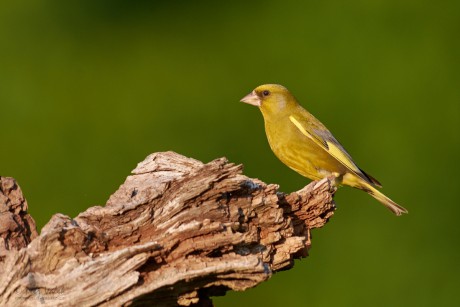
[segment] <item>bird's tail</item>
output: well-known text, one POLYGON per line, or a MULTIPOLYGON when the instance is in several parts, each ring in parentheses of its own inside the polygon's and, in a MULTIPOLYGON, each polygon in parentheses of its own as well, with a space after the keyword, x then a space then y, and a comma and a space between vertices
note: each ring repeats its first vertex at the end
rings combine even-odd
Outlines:
POLYGON ((370 195, 376 199, 390 210, 399 217, 402 213, 408 213, 407 209, 399 205, 386 196, 378 190, 370 185, 366 185, 365 187, 359 187, 359 188, 364 190, 370 195))
POLYGON ((364 181, 360 178, 356 176, 349 176, 345 175, 344 179, 344 183, 351 186, 365 191, 381 203, 398 216, 402 215, 404 213, 408 213, 408 211, 403 207, 399 205, 386 196, 369 183, 364 181))

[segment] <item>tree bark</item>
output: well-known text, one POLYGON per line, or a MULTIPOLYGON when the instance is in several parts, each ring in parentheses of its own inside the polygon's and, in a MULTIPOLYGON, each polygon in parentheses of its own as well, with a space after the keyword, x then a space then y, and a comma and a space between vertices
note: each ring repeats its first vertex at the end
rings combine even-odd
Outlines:
POLYGON ((73 219, 61 214, 54 215, 37 236, 33 219, 27 213, 27 204, 18 186, 12 178, 0 177, 0 306, 112 306, 149 304, 155 306, 212 306, 211 296, 224 295, 227 290, 243 291, 269 279, 274 272, 291 268, 295 258, 307 257, 311 241, 310 229, 324 226, 335 210, 333 199, 335 188, 327 178, 310 184, 296 192, 285 194, 278 191, 278 186, 242 175, 242 165, 229 164, 224 157, 206 164, 171 152, 153 153, 139 164, 103 207, 91 207, 73 219))

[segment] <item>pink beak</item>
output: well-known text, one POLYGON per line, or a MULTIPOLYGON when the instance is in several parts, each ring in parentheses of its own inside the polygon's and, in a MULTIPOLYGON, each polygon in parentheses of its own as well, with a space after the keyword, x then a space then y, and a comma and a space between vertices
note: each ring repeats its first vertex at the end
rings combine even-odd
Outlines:
POLYGON ((256 91, 253 91, 247 95, 240 100, 242 102, 253 105, 259 107, 261 106, 261 101, 260 99, 255 92, 256 91))

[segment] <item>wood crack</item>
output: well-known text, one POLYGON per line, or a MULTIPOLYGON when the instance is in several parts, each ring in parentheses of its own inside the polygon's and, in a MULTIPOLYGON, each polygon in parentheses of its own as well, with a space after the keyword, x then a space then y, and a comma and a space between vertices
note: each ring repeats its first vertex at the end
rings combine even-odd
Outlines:
POLYGON ((324 225, 333 214, 335 208, 333 197, 335 189, 327 178, 310 184, 298 191, 287 194, 278 191, 278 186, 242 175, 242 166, 229 163, 224 157, 205 163, 170 152, 151 154, 141 162, 103 207, 98 206, 89 208, 73 219, 62 214, 55 214, 38 237, 33 219, 27 213, 27 203, 13 178, 0 177, 0 306, 34 306, 38 304, 49 306, 133 306, 147 304, 158 306, 212 306, 211 296, 224 295, 227 290, 243 291, 269 279, 275 272, 292 268, 294 258, 306 257, 311 243, 310 230, 324 225))

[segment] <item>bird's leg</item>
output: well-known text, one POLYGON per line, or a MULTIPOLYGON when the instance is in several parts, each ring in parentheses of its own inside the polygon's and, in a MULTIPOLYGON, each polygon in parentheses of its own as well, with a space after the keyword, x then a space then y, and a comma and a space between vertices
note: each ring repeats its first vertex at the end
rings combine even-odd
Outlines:
POLYGON ((333 186, 338 187, 342 185, 343 178, 343 174, 337 173, 338 172, 334 172, 327 176, 327 177, 330 181, 333 186))

